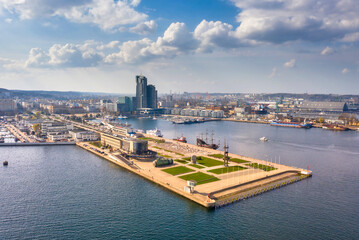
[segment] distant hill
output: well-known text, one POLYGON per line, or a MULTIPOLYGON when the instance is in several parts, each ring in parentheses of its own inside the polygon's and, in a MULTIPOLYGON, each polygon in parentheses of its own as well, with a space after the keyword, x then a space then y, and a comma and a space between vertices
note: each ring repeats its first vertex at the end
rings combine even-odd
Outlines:
POLYGON ((12 90, 1 88, 0 89, 0 98, 18 97, 21 98, 30 98, 34 97, 43 98, 64 99, 84 98, 91 97, 95 97, 108 96, 106 97, 117 96, 121 95, 123 94, 107 93, 90 92, 62 91, 53 91, 31 90, 12 90))

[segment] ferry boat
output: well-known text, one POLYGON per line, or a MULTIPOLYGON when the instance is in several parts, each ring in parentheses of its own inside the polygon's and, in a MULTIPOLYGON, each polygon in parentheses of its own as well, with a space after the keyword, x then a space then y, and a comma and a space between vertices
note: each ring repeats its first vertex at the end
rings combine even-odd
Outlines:
POLYGON ((299 128, 303 128, 308 129, 312 127, 312 125, 304 122, 305 123, 293 122, 285 122, 277 121, 273 121, 269 124, 272 126, 290 127, 299 128))
POLYGON ((117 119, 127 119, 129 117, 121 115, 117 117, 119 118, 117 119))
POLYGON ((156 128, 157 129, 152 130, 148 130, 147 129, 146 134, 155 136, 159 137, 163 137, 163 136, 160 130, 156 128))

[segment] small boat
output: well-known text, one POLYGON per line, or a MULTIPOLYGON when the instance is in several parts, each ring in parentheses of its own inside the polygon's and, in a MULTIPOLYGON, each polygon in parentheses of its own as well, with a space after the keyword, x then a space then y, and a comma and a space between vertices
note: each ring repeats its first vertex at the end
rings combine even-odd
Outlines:
POLYGON ((263 142, 267 142, 269 140, 267 138, 263 136, 264 137, 259 138, 259 140, 263 142))
POLYGON ((4 161, 3 164, 3 166, 8 166, 8 161, 4 161))
POLYGON ((187 143, 186 137, 182 136, 179 138, 173 140, 175 140, 179 142, 187 143))

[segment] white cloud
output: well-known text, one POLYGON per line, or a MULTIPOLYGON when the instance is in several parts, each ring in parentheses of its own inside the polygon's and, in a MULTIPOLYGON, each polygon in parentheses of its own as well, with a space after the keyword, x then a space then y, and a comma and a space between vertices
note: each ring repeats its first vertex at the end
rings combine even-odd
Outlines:
POLYGON ((292 68, 295 67, 296 63, 296 60, 294 59, 293 59, 289 60, 289 61, 284 63, 284 66, 288 68, 292 68))
POLYGON ((342 70, 342 74, 346 74, 350 72, 351 71, 347 68, 345 68, 342 70))
POLYGON ((117 30, 122 25, 135 24, 146 20, 148 16, 146 14, 138 12, 134 9, 140 2, 140 0, 120 0, 116 1, 112 0, 82 0, 60 1, 36 0, 31 1, 29 0, 0 0, 0 8, 5 9, 9 12, 18 14, 21 19, 30 19, 39 17, 43 18, 45 17, 62 16, 70 21, 78 23, 87 23, 94 24, 105 30, 117 30))
POLYGON ((214 47, 229 48, 235 48, 244 45, 239 38, 236 37, 236 33, 232 30, 233 26, 229 24, 219 21, 213 22, 215 21, 209 21, 203 20, 196 28, 194 31, 194 36, 197 40, 201 42, 200 49, 199 47, 198 51, 203 52, 208 52, 212 51, 214 47))
POLYGON ((322 50, 321 55, 330 55, 334 53, 334 49, 328 46, 322 50))
POLYGON ((154 20, 150 20, 152 21, 148 21, 141 23, 140 23, 135 26, 131 28, 130 29, 131 32, 136 33, 141 35, 152 34, 150 33, 155 33, 157 28, 157 25, 154 20))
POLYGON ((290 41, 303 40, 310 41, 333 40, 341 39, 347 34, 359 31, 359 5, 356 0, 328 0, 324 1, 316 0, 270 0, 266 1, 260 0, 232 0, 241 11, 237 16, 237 20, 241 24, 236 30, 240 38, 245 38, 263 42, 281 43, 290 41))
POLYGON ((359 40, 359 32, 354 32, 356 33, 350 33, 345 35, 342 40, 344 42, 358 42, 359 40))
POLYGON ((134 63, 142 61, 148 59, 159 57, 167 58, 171 58, 176 56, 194 51, 198 46, 198 42, 194 39, 192 34, 187 28, 185 24, 177 22, 178 23, 172 23, 164 33, 162 38, 160 37, 155 41, 145 38, 140 40, 124 42, 120 47, 121 51, 110 54, 106 57, 105 62, 110 63, 134 63))
POLYGON ((275 67, 274 66, 271 72, 268 77, 270 78, 274 78, 277 74, 277 68, 275 67))
POLYGON ((6 23, 10 23, 14 20, 10 18, 6 18, 5 21, 6 23))
POLYGON ((89 67, 94 66, 101 62, 104 56, 101 52, 97 52, 94 47, 95 42, 86 42, 83 44, 64 44, 66 45, 55 44, 47 51, 37 48, 32 48, 30 51, 29 56, 25 63, 24 67, 89 67))
POLYGON ((107 44, 101 44, 97 46, 96 47, 97 50, 111 49, 118 48, 120 45, 120 41, 112 41, 107 44))

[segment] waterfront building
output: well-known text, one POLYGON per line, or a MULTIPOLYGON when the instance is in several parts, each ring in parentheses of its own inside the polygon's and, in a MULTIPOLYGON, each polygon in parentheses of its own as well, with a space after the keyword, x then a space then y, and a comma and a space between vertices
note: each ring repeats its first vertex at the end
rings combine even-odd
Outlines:
POLYGON ((58 132, 48 132, 47 134, 47 138, 50 140, 54 142, 59 141, 67 141, 71 136, 68 131, 62 131, 58 132))
POLYGON ((118 137, 107 134, 101 134, 101 142, 103 145, 107 145, 111 146, 114 150, 118 149, 119 150, 125 151, 134 154, 143 154, 147 152, 148 150, 148 142, 143 140, 133 138, 125 137, 118 137))
POLYGON ((123 96, 118 98, 117 105, 118 111, 123 112, 131 112, 136 110, 136 97, 123 96))
POLYGON ((145 76, 141 75, 137 75, 136 78, 136 109, 140 109, 138 110, 149 108, 156 109, 157 107, 157 91, 154 85, 147 85, 147 79, 145 76))
POLYGON ((157 108, 157 91, 154 85, 148 85, 147 88, 147 108, 157 108))
POLYGON ((142 75, 138 75, 137 77, 136 75, 136 96, 137 108, 147 108, 147 79, 146 77, 142 75))
POLYGON ((346 103, 344 102, 317 102, 305 101, 300 105, 299 105, 301 110, 303 111, 318 112, 336 112, 338 113, 348 111, 348 107, 346 103))
POLYGON ((100 139, 100 134, 99 134, 95 132, 79 129, 74 129, 70 131, 69 132, 69 133, 74 140, 77 141, 96 141, 100 139))

